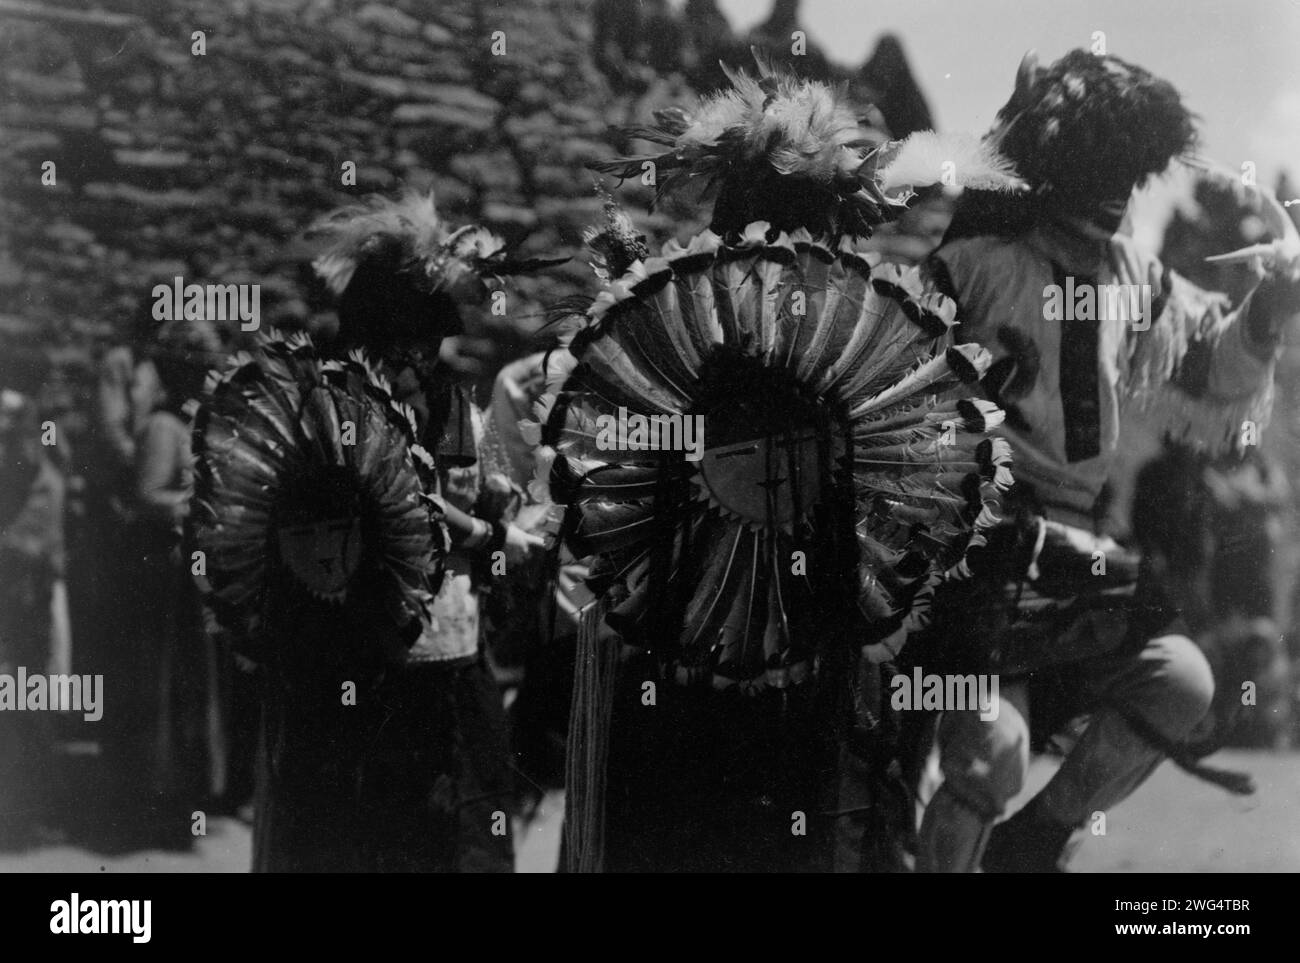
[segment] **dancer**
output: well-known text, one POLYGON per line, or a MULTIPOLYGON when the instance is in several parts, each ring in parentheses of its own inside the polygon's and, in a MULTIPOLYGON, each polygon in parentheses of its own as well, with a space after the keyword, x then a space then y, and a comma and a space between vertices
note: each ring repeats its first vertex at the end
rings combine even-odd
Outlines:
POLYGON ((598 600, 583 612, 571 724, 564 849, 568 869, 580 871, 771 871, 856 866, 864 856, 847 820, 841 788, 842 752, 874 752, 881 669, 945 572, 960 572, 1008 479, 1006 446, 983 436, 1002 417, 994 404, 966 400, 937 403, 935 393, 981 375, 988 356, 975 345, 938 349, 954 307, 911 271, 884 265, 854 246, 906 203, 894 189, 940 181, 942 159, 959 156, 962 175, 986 186, 1016 187, 1008 167, 969 139, 943 142, 928 132, 877 152, 836 90, 777 73, 760 62, 758 78, 732 73, 733 87, 705 100, 694 113, 668 109, 634 135, 663 146, 661 153, 600 165, 620 177, 655 175, 659 193, 699 186, 713 203, 710 230, 653 258, 624 223, 610 223, 595 245, 606 254, 610 281, 586 311, 570 318, 568 347, 547 359, 548 394, 538 405, 539 478, 567 509, 562 534, 576 557, 594 556, 589 584, 598 600))
MULTIPOLYGON (((1136 557, 1097 530, 1102 488, 1115 460, 1126 417, 1143 404, 1172 438, 1223 453, 1268 419, 1278 314, 1253 308, 1251 298, 1227 307, 1139 251, 1121 227, 1133 189, 1193 149, 1194 122, 1172 85, 1118 58, 1075 51, 1045 69, 1029 54, 987 140, 1014 164, 1031 189, 1015 196, 968 190, 927 273, 958 305, 954 341, 982 343, 994 355, 979 390, 1007 413, 997 432, 1013 444, 1017 467, 1007 520, 989 539, 995 547, 973 581, 940 592, 930 629, 907 653, 931 666, 1001 674, 1004 696, 994 721, 972 712, 945 712, 938 732, 944 778, 922 821, 917 866, 928 870, 1049 871, 1060 868, 1072 833, 1128 796, 1190 734, 1210 704, 1214 684, 1205 659, 1176 622, 1176 608, 1136 557), (1024 678, 1035 712, 1052 709, 1050 725, 1091 710, 1092 722, 1047 786, 1007 823, 992 827, 1022 785, 1030 748, 1022 695, 1006 693, 1012 678, 1024 678), (1057 314, 1062 291, 1078 292, 1074 314, 1057 314)), ((1295 231, 1278 226, 1279 246, 1255 252, 1281 273, 1294 272, 1295 231)))
POLYGON ((310 232, 325 245, 314 266, 338 297, 339 333, 323 357, 306 336, 270 340, 215 382, 201 423, 199 517, 218 614, 240 624, 251 657, 264 664, 263 738, 254 857, 257 870, 511 871, 509 780, 500 701, 479 649, 476 619, 454 558, 471 553, 520 561, 541 542, 494 519, 478 519, 443 497, 452 465, 434 462, 457 408, 437 366, 441 338, 460 331, 460 309, 483 300, 488 278, 541 266, 544 262, 512 262, 498 239, 479 228, 447 229, 429 197, 410 194, 334 212, 310 232))

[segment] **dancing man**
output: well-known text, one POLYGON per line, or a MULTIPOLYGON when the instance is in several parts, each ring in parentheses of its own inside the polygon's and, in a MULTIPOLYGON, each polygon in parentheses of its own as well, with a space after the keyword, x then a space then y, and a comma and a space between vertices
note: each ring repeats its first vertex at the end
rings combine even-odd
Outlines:
MULTIPOLYGON (((928 274, 958 305, 955 341, 982 343, 994 357, 979 387, 1007 413, 998 432, 1011 442, 1017 467, 1006 521, 990 538, 991 551, 972 581, 940 590, 931 627, 906 650, 914 663, 1001 674, 1003 697, 994 720, 971 711, 943 713, 938 732, 944 780, 921 821, 917 867, 925 870, 1052 871, 1060 866, 1073 832, 1127 797, 1188 736, 1210 706, 1214 683, 1205 659, 1179 624, 1177 606, 1153 571, 1098 530, 1103 487, 1113 467, 1125 424, 1141 406, 1168 436, 1219 453, 1250 442, 1268 417, 1280 314, 1267 307, 1276 279, 1234 305, 1200 290, 1138 250, 1122 226, 1133 190, 1194 147, 1194 122, 1172 85, 1115 57, 1074 51, 1044 70, 1030 53, 1020 67, 1013 93, 986 140, 1012 162, 1031 190, 1017 195, 966 192, 943 244, 928 263, 928 274), (1088 711, 1092 721, 1048 785, 1006 823, 992 828, 1023 784, 1029 751, 1025 693, 1045 731, 1088 711)), ((1295 232, 1273 203, 1277 243, 1253 253, 1277 275, 1295 272, 1295 232)))

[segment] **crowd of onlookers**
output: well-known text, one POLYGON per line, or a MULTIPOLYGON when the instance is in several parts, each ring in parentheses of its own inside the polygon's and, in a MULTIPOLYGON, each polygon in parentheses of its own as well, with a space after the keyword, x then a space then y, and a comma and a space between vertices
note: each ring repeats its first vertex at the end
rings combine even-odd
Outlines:
POLYGON ((0 580, 6 594, 0 652, 2 670, 101 676, 105 712, 93 723, 74 713, 7 713, 0 721, 4 838, 12 846, 39 840, 38 830, 58 828, 108 848, 189 846, 193 811, 238 810, 251 796, 251 695, 221 638, 205 631, 190 559, 182 548, 191 488, 191 406, 207 371, 225 355, 220 333, 203 321, 168 322, 149 343, 104 350, 92 378, 85 380, 80 418, 51 420, 37 413, 39 393, 4 392, 3 438, 4 508, 0 523, 0 580))

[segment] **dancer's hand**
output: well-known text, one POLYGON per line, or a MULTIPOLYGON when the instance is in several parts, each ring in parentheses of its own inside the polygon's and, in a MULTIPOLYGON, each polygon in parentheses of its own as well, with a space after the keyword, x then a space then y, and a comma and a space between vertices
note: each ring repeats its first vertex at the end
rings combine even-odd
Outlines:
POLYGON ((1114 276, 1114 282, 1118 284, 1137 286, 1150 284, 1153 299, 1162 292, 1163 276, 1159 261, 1153 256, 1143 251, 1139 245, 1128 235, 1117 234, 1110 238, 1108 247, 1109 263, 1114 276))
POLYGON ((508 564, 519 564, 528 560, 534 553, 545 549, 545 541, 542 537, 528 533, 514 524, 508 524, 505 545, 506 560, 508 564))
POLYGON ((1267 276, 1270 280, 1288 283, 1300 282, 1300 233, 1275 196, 1269 191, 1257 189, 1260 199, 1260 214, 1270 235, 1275 239, 1270 242, 1254 244, 1238 250, 1206 258, 1207 262, 1241 266, 1259 280, 1267 276))
POLYGON ((1271 234, 1277 239, 1273 242, 1273 255, 1270 273, 1281 280, 1292 282, 1300 280, 1300 232, 1277 197, 1271 191, 1263 191, 1262 214, 1271 234))
POLYGON ((494 342, 487 338, 464 335, 457 335, 444 338, 439 347, 439 359, 454 371, 467 378, 480 377, 487 373, 489 366, 495 359, 497 352, 494 342))

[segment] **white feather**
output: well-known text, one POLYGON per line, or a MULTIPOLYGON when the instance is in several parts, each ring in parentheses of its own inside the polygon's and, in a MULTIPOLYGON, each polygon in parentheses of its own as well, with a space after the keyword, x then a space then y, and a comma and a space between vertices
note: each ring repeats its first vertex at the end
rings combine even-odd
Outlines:
POLYGON ((892 156, 877 172, 877 182, 883 191, 945 183, 967 188, 986 190, 1022 190, 1027 186, 1017 175, 1011 163, 985 141, 965 132, 942 134, 931 131, 918 131, 893 148, 892 156))

